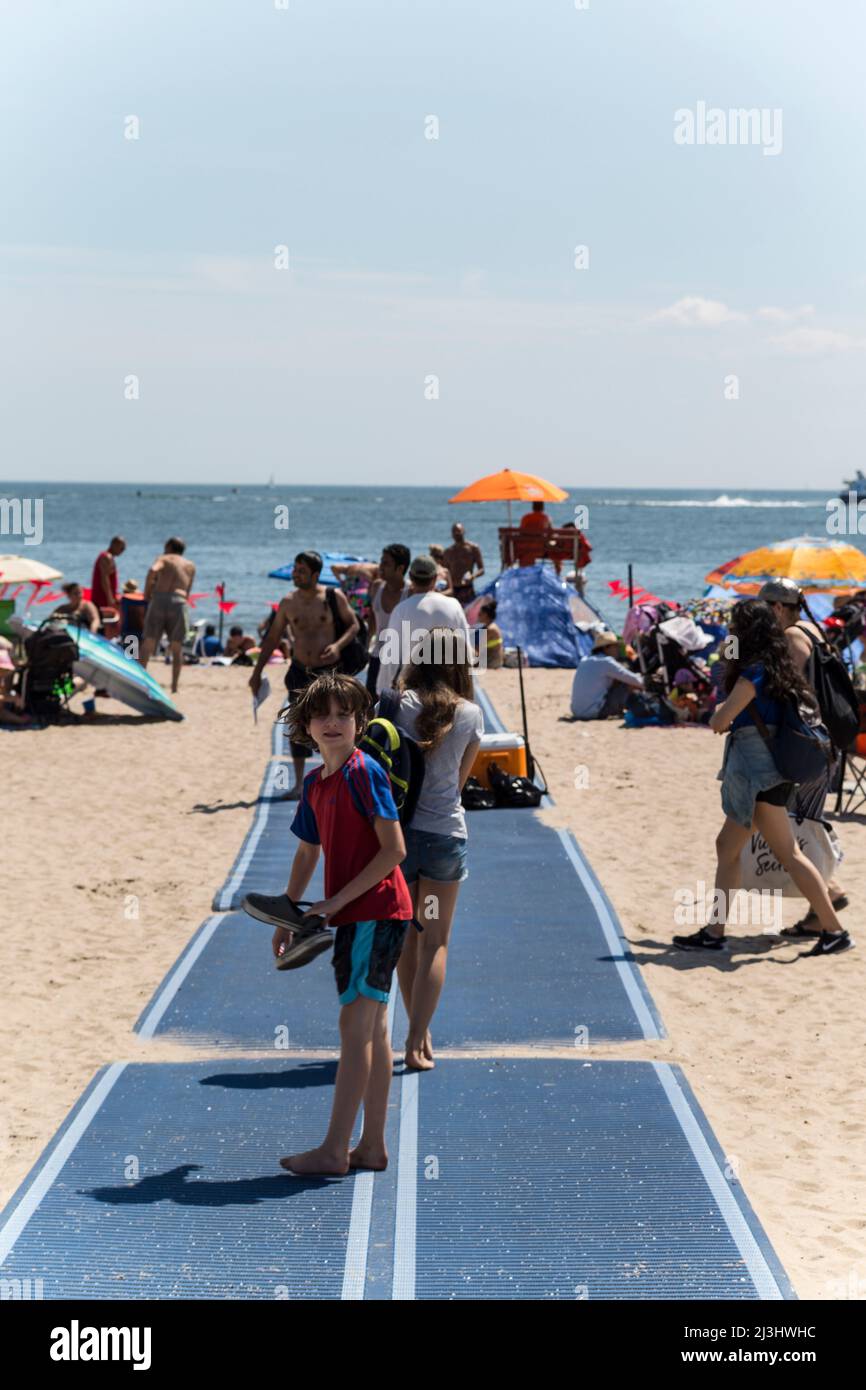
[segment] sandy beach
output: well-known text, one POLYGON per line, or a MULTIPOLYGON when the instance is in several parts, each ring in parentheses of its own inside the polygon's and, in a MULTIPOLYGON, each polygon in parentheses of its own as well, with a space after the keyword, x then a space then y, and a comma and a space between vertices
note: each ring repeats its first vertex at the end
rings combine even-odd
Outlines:
MULTIPOLYGON (((535 670, 526 673, 533 744, 556 803, 544 816, 573 830, 613 902, 669 1036, 664 1042, 598 1049, 596 1056, 663 1058, 681 1065, 801 1297, 837 1298, 866 1295, 863 1130, 865 1046, 861 1018, 866 952, 859 911, 866 892, 866 862, 857 847, 863 824, 851 822, 837 826, 846 856, 840 876, 853 903, 844 916, 861 949, 830 960, 799 960, 802 949, 746 927, 733 929, 736 946, 722 961, 672 952, 674 890, 713 880, 713 840, 721 820, 717 784, 722 741, 699 729, 629 731, 614 723, 589 725, 559 721, 567 709, 572 672, 535 670)), ((0 1027, 6 1065, 0 1084, 0 1201, 7 1201, 98 1067, 115 1060, 190 1056, 190 1050, 139 1042, 130 1030, 151 994, 204 918, 250 823, 270 743, 270 716, 253 726, 244 670, 186 668, 177 702, 188 717, 183 724, 143 723, 110 701, 100 701, 101 715, 79 727, 0 735, 4 755, 5 857, 17 872, 4 880, 0 947, 7 1005, 0 1027)), ((519 728, 516 672, 488 672, 483 679, 505 724, 519 728)), ((798 901, 785 902, 786 923, 803 914, 798 901)), ((152 671, 166 685, 167 669, 155 664, 152 671)))

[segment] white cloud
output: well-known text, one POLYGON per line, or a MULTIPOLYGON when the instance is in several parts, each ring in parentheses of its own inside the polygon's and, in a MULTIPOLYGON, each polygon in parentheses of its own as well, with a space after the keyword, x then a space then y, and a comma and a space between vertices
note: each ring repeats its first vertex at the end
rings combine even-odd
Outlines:
POLYGON ((652 316, 653 321, 669 322, 686 327, 717 327, 723 324, 744 321, 748 316, 733 310, 720 301, 712 300, 697 296, 683 298, 652 316))
POLYGON ((814 305, 804 305, 798 308, 790 310, 769 306, 759 308, 754 317, 767 321, 780 324, 791 323, 810 316, 815 312, 814 305))
POLYGON ((811 356, 834 352, 843 352, 866 349, 866 338, 857 338, 845 333, 827 329, 813 328, 798 328, 779 335, 771 336, 770 343, 790 355, 811 356))

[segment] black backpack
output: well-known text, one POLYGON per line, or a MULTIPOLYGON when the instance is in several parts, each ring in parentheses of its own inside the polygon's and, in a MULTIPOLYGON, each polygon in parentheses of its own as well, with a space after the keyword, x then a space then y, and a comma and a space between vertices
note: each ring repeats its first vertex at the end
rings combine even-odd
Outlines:
POLYGON ((503 771, 495 761, 488 764, 487 775, 498 806, 507 807, 539 807, 543 794, 542 788, 524 776, 514 776, 503 771))
POLYGON ((496 795, 481 783, 479 779, 470 776, 465 783, 461 795, 461 801, 465 810, 473 810, 494 809, 497 804, 496 795))
POLYGON ((79 657, 79 649, 64 622, 50 618, 25 639, 24 645, 27 658, 22 687, 25 705, 28 711, 39 719, 49 721, 59 717, 72 689, 73 664, 79 657))
POLYGON ((369 722, 360 744, 362 750, 377 761, 388 774, 395 803, 401 825, 408 825, 415 811, 425 776, 425 762, 423 753, 417 742, 394 722, 399 712, 401 698, 394 690, 385 690, 380 697, 377 713, 369 722))
MULTIPOLYGON (((359 624, 359 631, 340 653, 339 669, 346 674, 355 675, 366 667, 369 661, 368 643, 369 636, 365 620, 356 613, 359 624)), ((330 608, 335 628, 335 640, 339 640, 347 626, 340 616, 333 587, 327 587, 326 598, 330 608)))
POLYGON ((38 629, 25 639, 25 648, 30 681, 50 686, 59 678, 71 675, 73 663, 79 659, 79 648, 63 621, 48 618, 38 629))
POLYGON ((859 701, 850 676, 839 654, 827 642, 820 642, 816 636, 801 625, 796 625, 810 640, 812 647, 805 674, 816 695, 823 722, 834 745, 841 751, 852 747, 859 731, 859 701))

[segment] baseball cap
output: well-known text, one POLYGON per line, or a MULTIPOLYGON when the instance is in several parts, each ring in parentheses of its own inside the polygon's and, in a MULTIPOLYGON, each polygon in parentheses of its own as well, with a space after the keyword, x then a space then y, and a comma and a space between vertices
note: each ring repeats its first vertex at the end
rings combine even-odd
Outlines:
POLYGON ((436 562, 430 555, 419 554, 412 561, 409 570, 410 578, 421 580, 428 580, 435 577, 439 570, 436 562))
POLYGON ((758 593, 757 598, 767 602, 799 607, 802 599, 802 594, 800 588, 793 580, 786 578, 770 579, 765 582, 758 593))

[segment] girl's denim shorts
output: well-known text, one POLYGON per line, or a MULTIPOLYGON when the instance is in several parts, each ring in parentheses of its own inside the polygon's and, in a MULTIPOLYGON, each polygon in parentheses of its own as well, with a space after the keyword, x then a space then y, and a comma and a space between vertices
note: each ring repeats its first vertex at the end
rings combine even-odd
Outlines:
POLYGON ((439 882, 463 882, 468 876, 467 859, 467 842, 465 838, 418 830, 409 825, 403 830, 408 854, 400 867, 407 884, 413 883, 420 877, 439 882))

